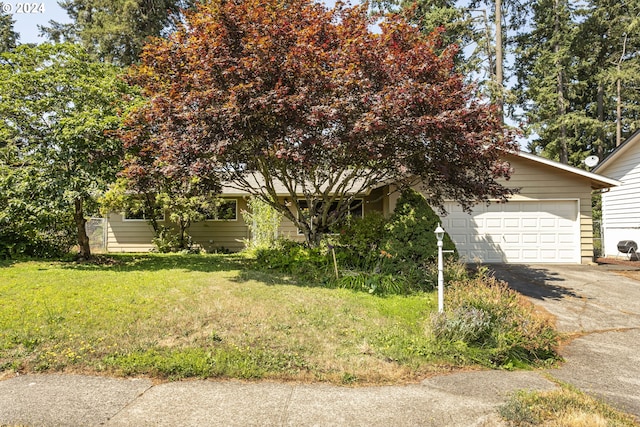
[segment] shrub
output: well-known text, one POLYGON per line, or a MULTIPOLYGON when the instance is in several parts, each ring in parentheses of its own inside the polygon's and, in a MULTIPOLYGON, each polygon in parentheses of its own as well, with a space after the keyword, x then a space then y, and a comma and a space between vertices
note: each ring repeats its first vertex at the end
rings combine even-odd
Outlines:
POLYGON ((408 294, 411 290, 409 284, 401 277, 395 277, 389 274, 372 273, 364 272, 348 272, 333 282, 336 287, 361 291, 365 291, 372 294, 382 295, 397 294, 408 294))
MULTIPOLYGON (((428 204, 424 196, 414 190, 410 189, 403 192, 391 217, 385 226, 385 232, 384 241, 380 247, 387 257, 381 265, 381 272, 404 276, 413 286, 424 287, 430 284, 432 289, 436 283, 432 278, 430 271, 437 256, 437 241, 434 231, 440 222, 439 218, 428 204)), ((445 249, 454 248, 454 253, 446 258, 457 260, 457 253, 453 242, 445 232, 443 243, 445 249)))
POLYGON ((251 239, 245 241, 245 246, 249 249, 268 248, 273 245, 277 237, 277 232, 281 222, 281 216, 274 208, 264 201, 256 197, 251 197, 248 202, 249 211, 243 211, 242 214, 245 222, 248 226, 251 232, 251 239))
POLYGON ((535 314, 533 305, 504 282, 499 281, 492 277, 477 277, 466 281, 455 282, 445 291, 445 305, 446 313, 432 316, 431 323, 431 333, 434 339, 442 343, 455 345, 461 343, 467 346, 479 349, 476 362, 490 366, 511 367, 521 364, 548 362, 559 358, 556 352, 559 336, 548 321, 535 314))
POLYGON ((294 275, 299 279, 314 282, 320 282, 329 280, 332 269, 329 255, 326 247, 318 248, 309 248, 306 244, 285 239, 278 239, 269 247, 256 249, 256 261, 258 268, 275 270, 294 275))
POLYGON ((337 231, 337 239, 338 256, 342 264, 354 268, 373 270, 380 265, 381 258, 380 247, 385 238, 385 229, 387 221, 383 214, 379 212, 372 212, 361 218, 355 218, 351 217, 346 220, 337 231))

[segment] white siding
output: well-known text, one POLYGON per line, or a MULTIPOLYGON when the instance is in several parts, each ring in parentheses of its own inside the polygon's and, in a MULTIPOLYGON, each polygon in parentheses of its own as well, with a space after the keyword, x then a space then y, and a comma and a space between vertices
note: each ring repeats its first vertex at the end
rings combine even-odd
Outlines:
POLYGON ((617 243, 622 240, 633 240, 640 245, 640 141, 630 141, 631 144, 622 156, 617 157, 611 164, 607 164, 605 169, 599 172, 607 176, 621 181, 622 185, 610 189, 602 194, 602 213, 603 247, 605 256, 618 256, 617 243))

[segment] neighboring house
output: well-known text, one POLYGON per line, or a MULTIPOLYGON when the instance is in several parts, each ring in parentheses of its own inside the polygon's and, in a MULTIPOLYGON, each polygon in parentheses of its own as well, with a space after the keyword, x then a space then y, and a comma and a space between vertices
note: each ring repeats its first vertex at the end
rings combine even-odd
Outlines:
POLYGON ((592 170, 600 174, 615 179, 621 182, 620 186, 604 190, 602 194, 602 224, 603 256, 615 256, 620 255, 617 245, 620 241, 633 240, 640 248, 640 130, 619 146, 605 159, 592 170))
MULTIPOLYGON (((514 173, 506 184, 512 188, 519 188, 521 192, 508 202, 476 206, 471 214, 464 213, 454 201, 446 204, 448 215, 442 217, 442 225, 454 241, 460 255, 470 262, 557 263, 585 263, 593 261, 593 241, 591 195, 592 190, 605 189, 619 184, 615 180, 526 153, 505 154, 505 159, 511 163, 514 173)), ((235 205, 235 214, 224 218, 216 218, 192 225, 188 232, 206 251, 223 247, 230 250, 240 250, 243 246, 242 240, 251 237, 240 212, 246 207, 247 194, 227 189, 222 194, 230 206, 235 205)), ((143 219, 126 218, 122 213, 110 213, 107 223, 107 250, 117 252, 152 250, 152 227, 143 219)), ((362 196, 364 202, 361 215, 374 210, 389 215, 393 210, 399 195, 392 185, 383 185, 362 196)), ((291 221, 283 219, 279 232, 281 236, 303 240, 291 221)))

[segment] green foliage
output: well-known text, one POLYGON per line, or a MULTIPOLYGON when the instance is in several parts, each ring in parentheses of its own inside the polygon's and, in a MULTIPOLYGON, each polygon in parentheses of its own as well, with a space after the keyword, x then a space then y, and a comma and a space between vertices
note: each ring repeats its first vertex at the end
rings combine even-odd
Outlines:
MULTIPOLYGON (((118 69, 107 64, 92 62, 80 47, 68 44, 55 45, 45 44, 38 45, 23 45, 0 55, 0 159, 0 167, 30 182, 26 185, 41 190, 24 199, 25 210, 33 212, 53 206, 52 214, 58 215, 60 223, 74 221, 78 245, 83 256, 90 256, 89 242, 85 230, 86 217, 98 211, 94 200, 115 179, 122 153, 122 144, 112 133, 120 125, 119 112, 127 96, 133 97, 133 91, 120 78, 118 69)), ((33 246, 28 240, 29 234, 44 234, 57 231, 38 220, 27 223, 34 228, 20 235, 27 237, 26 246, 33 246)), ((2 179, 0 194, 19 194, 24 184, 18 180, 2 179)), ((13 215, 11 208, 0 206, 6 216, 13 215)))
POLYGON ((256 257, 256 264, 258 268, 279 271, 291 275, 301 282, 320 283, 328 281, 332 270, 330 258, 326 247, 317 247, 311 248, 306 244, 285 239, 277 239, 271 247, 263 248, 259 248, 255 251, 256 257))
MULTIPOLYGON (((427 260, 434 260, 437 256, 437 241, 434 231, 441 222, 422 194, 412 189, 408 189, 402 192, 393 214, 385 227, 387 234, 383 247, 398 264, 419 264, 427 260)), ((455 245, 446 232, 443 241, 443 248, 447 250, 455 250, 455 245)), ((454 252, 454 257, 457 258, 457 252, 454 252)))
MULTIPOLYGON (((330 286, 363 291, 374 294, 404 294, 434 289, 437 282, 437 267, 434 262, 437 254, 437 242, 434 231, 440 220, 422 195, 413 190, 406 190, 400 198, 395 211, 388 221, 381 213, 372 212, 361 218, 348 217, 336 230, 336 235, 328 238, 320 247, 309 249, 307 245, 283 240, 272 246, 257 251, 258 267, 275 269, 289 274, 296 273, 317 283, 324 283, 330 286), (335 252, 338 274, 337 278, 331 250, 335 252)), ((445 260, 445 279, 450 280, 466 278, 466 271, 463 265, 456 262, 457 256, 455 252, 445 260)), ((444 243, 446 249, 456 249, 446 233, 444 243)))
POLYGON ((245 242, 247 249, 255 250, 261 248, 267 248, 274 244, 281 221, 281 215, 270 205, 257 197, 251 197, 248 202, 248 211, 243 211, 242 214, 245 222, 249 228, 251 233, 251 239, 245 242))
MULTIPOLYGON (((424 197, 415 190, 409 189, 403 192, 398 200, 394 213, 385 225, 383 237, 381 244, 381 255, 380 272, 403 276, 414 286, 422 287, 435 285, 435 280, 430 280, 432 276, 429 271, 437 258, 437 241, 434 231, 441 221, 431 208, 424 197)), ((446 232, 442 243, 445 250, 454 250, 454 254, 450 254, 446 257, 453 260, 458 258, 453 242, 446 232)))
POLYGON ((435 340, 453 348, 467 347, 472 351, 474 361, 492 367, 510 368, 524 364, 547 363, 558 359, 557 349, 559 337, 548 320, 542 318, 534 312, 533 305, 506 284, 491 277, 484 276, 464 281, 455 282, 445 290, 445 313, 432 315, 431 333, 435 340))
POLYGON ((408 294, 412 289, 404 277, 400 276, 396 277, 390 274, 373 273, 365 272, 343 272, 342 276, 331 283, 336 287, 367 292, 371 294, 382 295, 399 295, 408 294))
POLYGON ((168 34, 174 27, 173 14, 180 14, 182 8, 189 8, 195 2, 188 0, 155 0, 149 3, 129 0, 69 0, 59 3, 67 13, 72 23, 62 23, 49 20, 49 26, 42 29, 49 38, 57 42, 66 41, 79 42, 98 60, 107 61, 121 65, 129 65, 137 61, 144 44, 149 37, 158 37, 168 34))
MULTIPOLYGON (((75 240, 74 225, 63 206, 56 201, 51 199, 51 195, 57 190, 36 168, 25 166, 18 168, 7 166, 0 159, 0 259, 7 258, 37 257, 52 258, 61 256, 69 251, 75 240)), ((3 154, 8 155, 8 149, 3 154)))
POLYGON ((14 30, 13 24, 16 23, 9 14, 4 12, 4 10, 1 6, 3 6, 3 2, 0 2, 0 48, 0 53, 14 49, 16 47, 19 37, 19 36, 14 30))
POLYGON ((381 245, 385 238, 385 227, 387 220, 381 212, 368 212, 364 217, 359 218, 355 217, 348 217, 336 231, 337 235, 336 239, 338 256, 341 266, 348 268, 353 268, 365 270, 374 270, 381 260, 381 245))

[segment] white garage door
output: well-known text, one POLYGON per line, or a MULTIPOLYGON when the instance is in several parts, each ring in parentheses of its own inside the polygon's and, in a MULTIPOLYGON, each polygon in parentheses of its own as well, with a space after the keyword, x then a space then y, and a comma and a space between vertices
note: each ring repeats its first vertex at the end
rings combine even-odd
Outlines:
POLYGON ((442 225, 454 241, 460 256, 470 262, 498 263, 502 262, 523 263, 579 263, 579 241, 578 200, 554 200, 552 201, 510 201, 505 203, 476 206, 471 214, 465 213, 457 204, 451 203, 445 205, 448 215, 442 218, 442 225))

